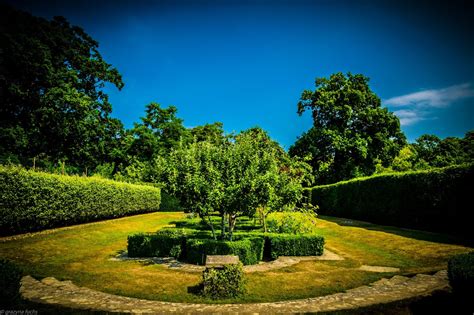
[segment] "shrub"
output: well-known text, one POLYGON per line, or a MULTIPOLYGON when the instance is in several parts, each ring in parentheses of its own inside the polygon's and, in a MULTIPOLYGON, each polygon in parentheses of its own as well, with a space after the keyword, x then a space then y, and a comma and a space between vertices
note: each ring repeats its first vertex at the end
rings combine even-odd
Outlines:
POLYGON ((129 257, 171 257, 180 258, 184 257, 184 252, 186 240, 186 233, 184 230, 174 229, 164 229, 152 234, 144 234, 142 233, 128 236, 128 246, 127 248, 129 257))
POLYGON ((267 235, 267 243, 266 247, 268 248, 266 251, 273 260, 281 256, 318 256, 323 254, 325 240, 322 236, 312 235, 274 235, 267 235))
POLYGON ((244 279, 244 275, 241 262, 238 264, 233 264, 225 265, 221 268, 206 268, 203 273, 203 295, 212 298, 232 298, 237 297, 245 292, 244 279))
POLYGON ((0 259, 0 305, 5 306, 10 304, 14 305, 14 303, 19 297, 20 282, 22 274, 19 268, 9 261, 5 259, 0 259))
POLYGON ((474 290, 474 251, 469 253, 455 256, 449 260, 448 265, 448 275, 450 284, 452 287, 454 292, 461 295, 466 295, 471 294, 474 290))
POLYGON ((50 174, 28 170, 18 167, 10 167, 0 166, 0 234, 12 234, 81 223, 97 220, 153 211, 158 211, 160 203, 160 189, 153 186, 137 185, 94 177, 67 176, 50 174))
POLYGON ((369 221, 374 223, 458 234, 468 237, 472 237, 469 217, 471 211, 469 206, 472 202, 472 191, 474 191, 474 164, 413 172, 384 174, 366 178, 355 179, 330 185, 318 186, 308 190, 312 202, 319 205, 321 214, 369 221))
POLYGON ((267 226, 268 232, 273 233, 299 234, 303 234, 314 233, 316 229, 316 214, 307 212, 308 213, 300 212, 275 212, 268 215, 267 222, 267 226))
POLYGON ((203 258, 207 255, 238 255, 240 260, 244 265, 255 264, 259 262, 263 256, 263 250, 264 242, 262 238, 255 237, 251 238, 232 241, 219 241, 207 239, 188 239, 186 242, 186 257, 187 261, 197 264, 204 264, 203 258))

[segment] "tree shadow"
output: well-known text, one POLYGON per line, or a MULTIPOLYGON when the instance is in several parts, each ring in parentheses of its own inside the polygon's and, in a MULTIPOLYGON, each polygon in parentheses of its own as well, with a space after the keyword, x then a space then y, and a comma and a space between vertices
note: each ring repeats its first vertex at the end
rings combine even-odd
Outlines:
POLYGON ((425 231, 411 229, 392 226, 379 225, 368 222, 351 219, 319 215, 318 217, 324 220, 332 222, 342 226, 348 226, 362 228, 368 230, 379 231, 419 240, 440 243, 474 247, 474 240, 469 239, 458 236, 440 233, 425 231))

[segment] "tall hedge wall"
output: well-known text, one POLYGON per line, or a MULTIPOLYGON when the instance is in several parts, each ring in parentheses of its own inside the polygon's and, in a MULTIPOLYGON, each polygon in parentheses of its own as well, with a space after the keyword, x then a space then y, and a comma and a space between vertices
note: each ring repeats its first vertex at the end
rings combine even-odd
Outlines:
POLYGON ((470 164, 426 171, 387 174, 341 182, 312 188, 307 191, 313 204, 319 205, 321 214, 369 221, 373 223, 456 234, 472 238, 472 225, 468 218, 472 217, 472 208, 474 193, 474 164, 470 164))
POLYGON ((56 175, 28 170, 21 168, 0 166, 0 234, 5 235, 25 232, 92 221, 100 219, 119 217, 131 214, 158 211, 160 204, 160 189, 155 187, 138 185, 91 177, 56 175))

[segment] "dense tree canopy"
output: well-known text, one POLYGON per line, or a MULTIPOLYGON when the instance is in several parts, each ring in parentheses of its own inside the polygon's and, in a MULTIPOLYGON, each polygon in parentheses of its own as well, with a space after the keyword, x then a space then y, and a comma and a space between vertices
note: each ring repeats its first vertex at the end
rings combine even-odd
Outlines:
POLYGON ((264 219, 267 214, 301 198, 301 186, 312 182, 308 167, 320 183, 327 183, 362 175, 369 175, 376 171, 401 171, 472 162, 474 155, 474 131, 469 131, 463 139, 449 137, 443 140, 433 135, 423 135, 412 144, 407 145, 397 117, 382 106, 380 100, 370 88, 366 76, 337 73, 327 78, 317 79, 315 91, 304 91, 298 104, 298 114, 310 109, 313 117, 313 126, 299 138, 287 153, 261 129, 253 128, 236 135, 225 135, 222 122, 209 123, 191 128, 185 127, 174 106, 165 107, 153 102, 146 106, 144 116, 130 130, 125 130, 121 121, 111 117, 112 107, 104 90, 105 84, 113 84, 120 90, 124 85, 120 73, 103 59, 98 49, 99 44, 79 27, 70 25, 66 19, 57 16, 50 21, 21 12, 5 5, 0 5, 0 164, 8 160, 31 166, 36 161, 52 164, 66 161, 73 173, 97 174, 126 181, 166 182, 171 193, 180 194, 179 189, 188 189, 189 198, 185 203, 204 213, 203 207, 224 213, 229 223, 241 214, 252 214, 256 207, 264 219), (194 201, 196 191, 208 203, 204 206, 194 201), (221 190, 234 199, 223 199, 221 190), (167 171, 171 179, 167 181, 162 177, 167 171), (179 170, 181 179, 175 177, 179 170))
POLYGON ((98 43, 77 26, 71 26, 63 17, 56 17, 49 21, 18 11, 1 4, 0 13, 0 67, 1 71, 0 92, 2 103, 0 107, 0 125, 1 155, 13 155, 23 158, 32 158, 40 155, 56 159, 67 159, 76 165, 87 166, 94 165, 99 161, 108 159, 109 146, 114 146, 123 129, 121 122, 110 117, 111 105, 103 89, 105 83, 111 83, 120 89, 124 86, 121 76, 117 70, 104 61, 98 50, 98 43))
POLYGON ((399 119, 385 108, 381 108, 381 101, 368 85, 369 79, 362 75, 335 73, 328 78, 317 78, 315 91, 305 90, 302 94, 298 106, 298 113, 302 114, 305 110, 311 110, 313 119, 313 127, 302 135, 289 150, 290 155, 303 157, 310 155, 313 169, 319 183, 333 182, 363 175, 369 175, 375 172, 377 163, 381 162, 385 167, 389 165, 405 143, 405 137, 400 128, 399 119))
POLYGON ((209 225, 214 232, 214 227, 210 218, 211 214, 218 212, 221 217, 221 236, 231 238, 238 217, 243 215, 254 216, 258 207, 265 207, 277 210, 288 204, 294 204, 302 198, 302 182, 308 179, 306 172, 308 169, 303 162, 289 158, 282 148, 275 142, 262 130, 258 128, 253 128, 237 135, 232 140, 219 144, 214 144, 207 141, 195 142, 186 147, 179 148, 170 152, 169 156, 159 156, 154 162, 152 176, 155 181, 163 183, 166 191, 179 199, 183 207, 199 214, 209 225))

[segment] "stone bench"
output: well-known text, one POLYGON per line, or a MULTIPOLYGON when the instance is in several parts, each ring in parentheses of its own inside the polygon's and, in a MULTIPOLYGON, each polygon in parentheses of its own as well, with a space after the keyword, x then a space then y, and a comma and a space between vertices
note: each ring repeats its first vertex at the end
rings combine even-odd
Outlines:
POLYGON ((232 264, 238 264, 239 262, 239 257, 235 255, 206 255, 205 264, 206 267, 223 267, 223 265, 232 264))

